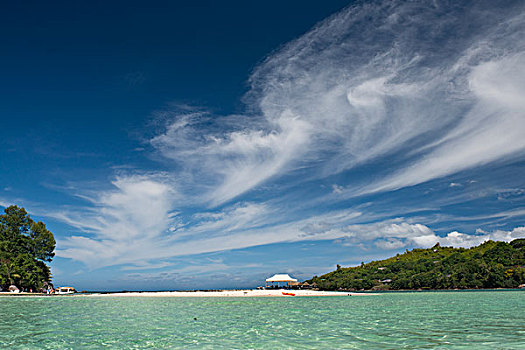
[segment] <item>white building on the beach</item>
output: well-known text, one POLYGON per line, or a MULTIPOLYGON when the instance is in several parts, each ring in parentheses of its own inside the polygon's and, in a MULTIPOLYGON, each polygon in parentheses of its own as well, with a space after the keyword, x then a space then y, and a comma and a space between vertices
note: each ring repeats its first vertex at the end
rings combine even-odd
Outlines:
POLYGON ((274 283, 286 283, 288 287, 298 284, 298 280, 293 278, 287 274, 275 274, 275 275, 271 277, 266 279, 266 286, 268 287, 269 282, 272 286, 273 284, 274 283))

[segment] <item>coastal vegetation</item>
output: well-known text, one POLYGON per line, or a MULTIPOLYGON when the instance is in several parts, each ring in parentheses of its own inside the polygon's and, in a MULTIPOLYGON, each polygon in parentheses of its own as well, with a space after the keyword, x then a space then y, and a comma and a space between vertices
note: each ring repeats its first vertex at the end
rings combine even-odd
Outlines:
POLYGON ((51 279, 51 275, 50 268, 45 264, 52 260, 56 243, 53 234, 48 230, 43 222, 34 222, 27 213, 25 209, 13 205, 6 208, 3 215, 0 215, 0 288, 5 291, 10 285, 14 285, 25 290, 41 290, 51 279))
POLYGON ((463 248, 442 247, 438 244, 429 249, 414 249, 385 260, 375 261, 355 267, 343 268, 338 265, 336 270, 321 276, 314 276, 308 283, 315 283, 321 290, 406 290, 429 289, 469 289, 492 288, 515 288, 525 283, 525 239, 516 239, 509 243, 503 242, 488 241, 478 246, 467 249, 463 248))

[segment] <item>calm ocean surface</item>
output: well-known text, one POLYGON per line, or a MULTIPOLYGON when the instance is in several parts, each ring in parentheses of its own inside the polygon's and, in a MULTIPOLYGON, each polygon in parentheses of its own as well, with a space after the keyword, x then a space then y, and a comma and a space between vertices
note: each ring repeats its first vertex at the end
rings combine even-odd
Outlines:
POLYGON ((386 293, 372 296, 280 298, 166 298, 65 296, 61 297, 0 297, 0 349, 99 349, 104 348, 127 349, 175 349, 179 348, 240 349, 262 348, 277 349, 307 349, 311 348, 340 349, 525 349, 525 291, 520 291, 467 292, 386 293))

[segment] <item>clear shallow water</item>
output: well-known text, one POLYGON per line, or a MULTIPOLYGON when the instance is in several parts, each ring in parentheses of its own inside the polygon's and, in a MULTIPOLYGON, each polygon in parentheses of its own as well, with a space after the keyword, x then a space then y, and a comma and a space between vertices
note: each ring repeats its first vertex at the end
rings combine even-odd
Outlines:
POLYGON ((154 349, 201 348, 248 349, 252 348, 287 349, 331 348, 349 349, 525 349, 525 291, 499 291, 495 292, 453 292, 391 293, 368 296, 283 298, 151 298, 129 297, 0 297, 0 349, 91 349, 110 348, 121 349, 150 348, 154 349))

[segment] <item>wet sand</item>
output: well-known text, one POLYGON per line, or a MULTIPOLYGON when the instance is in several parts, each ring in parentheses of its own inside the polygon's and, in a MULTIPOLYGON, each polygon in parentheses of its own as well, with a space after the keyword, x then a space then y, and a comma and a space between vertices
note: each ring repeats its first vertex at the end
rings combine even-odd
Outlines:
POLYGON ((267 289, 269 290, 233 290, 211 291, 181 291, 159 292, 126 292, 118 293, 96 294, 90 294, 85 296, 122 297, 288 297, 301 296, 299 297, 310 296, 316 297, 323 296, 354 296, 371 295, 373 294, 327 291, 301 290, 267 289))

